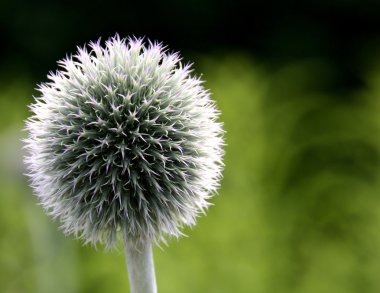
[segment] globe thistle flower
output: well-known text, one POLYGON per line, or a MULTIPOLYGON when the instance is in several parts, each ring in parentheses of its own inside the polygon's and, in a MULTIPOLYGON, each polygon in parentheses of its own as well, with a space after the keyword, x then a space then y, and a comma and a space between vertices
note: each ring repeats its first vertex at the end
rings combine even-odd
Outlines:
POLYGON ((42 205, 50 215, 60 219, 64 232, 83 239, 87 243, 105 243, 107 247, 115 247, 120 230, 124 242, 132 293, 156 293, 155 278, 151 242, 163 241, 165 235, 178 237, 184 225, 194 226, 196 217, 208 207, 208 200, 216 191, 221 177, 223 134, 221 124, 217 122, 219 113, 200 79, 191 76, 191 66, 182 64, 178 53, 168 53, 161 44, 149 42, 146 46, 141 39, 121 39, 117 35, 101 47, 99 42, 90 43, 89 48, 78 48, 78 53, 59 62, 60 70, 49 74, 49 82, 39 85, 40 95, 30 107, 34 115, 25 122, 28 137, 25 142, 28 153, 25 160, 32 186, 42 205))
POLYGON ((222 167, 223 143, 221 123, 217 122, 219 114, 208 90, 204 88, 200 79, 191 75, 191 66, 182 64, 178 53, 169 53, 161 44, 149 42, 146 46, 142 39, 130 38, 126 40, 116 36, 106 42, 103 48, 99 42, 91 42, 89 47, 79 48, 76 54, 59 62, 60 68, 57 72, 48 74, 49 82, 39 85, 40 95, 30 107, 34 115, 25 122, 29 137, 24 141, 28 152, 25 161, 32 186, 42 205, 51 216, 60 219, 65 234, 72 234, 88 243, 105 243, 107 247, 114 247, 117 242, 118 230, 125 240, 135 243, 164 240, 165 235, 179 237, 183 225, 194 226, 196 217, 208 207, 208 200, 214 193, 219 185, 222 167))

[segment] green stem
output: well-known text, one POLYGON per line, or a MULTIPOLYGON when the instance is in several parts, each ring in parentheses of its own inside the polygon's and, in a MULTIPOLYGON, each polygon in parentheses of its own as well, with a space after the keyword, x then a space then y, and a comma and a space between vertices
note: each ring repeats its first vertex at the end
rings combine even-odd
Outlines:
POLYGON ((134 243, 128 242, 125 243, 125 250, 129 279, 131 293, 157 293, 156 281, 155 274, 153 258, 152 247, 150 241, 146 241, 146 242, 138 245, 134 243))

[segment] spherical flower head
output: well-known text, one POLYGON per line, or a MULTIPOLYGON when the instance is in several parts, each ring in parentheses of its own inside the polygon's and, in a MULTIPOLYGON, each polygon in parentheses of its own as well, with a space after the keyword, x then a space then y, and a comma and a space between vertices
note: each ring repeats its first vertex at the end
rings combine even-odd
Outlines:
POLYGON ((221 124, 217 121, 219 113, 207 90, 202 85, 202 81, 190 75, 192 66, 182 64, 178 54, 168 53, 161 44, 149 42, 146 46, 142 40, 133 38, 125 40, 116 36, 106 42, 103 48, 99 42, 91 43, 88 48, 79 48, 76 54, 59 62, 60 70, 49 74, 49 82, 39 86, 40 95, 30 107, 34 115, 25 122, 28 137, 25 141, 28 154, 25 159, 31 184, 43 207, 54 217, 59 218, 66 234, 72 234, 88 243, 103 243, 112 248, 117 242, 118 231, 128 241, 163 240, 165 235, 179 236, 184 225, 192 226, 197 216, 209 206, 208 200, 215 192, 221 179, 223 134, 221 124))

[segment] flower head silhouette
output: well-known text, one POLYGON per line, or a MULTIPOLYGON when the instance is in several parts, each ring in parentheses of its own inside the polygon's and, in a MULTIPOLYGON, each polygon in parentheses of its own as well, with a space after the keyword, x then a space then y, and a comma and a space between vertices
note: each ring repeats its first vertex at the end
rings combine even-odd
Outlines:
POLYGON ((57 72, 48 74, 49 82, 39 85, 40 95, 30 107, 34 115, 25 122, 29 137, 24 141, 28 153, 25 160, 32 186, 41 203, 51 216, 61 219, 63 231, 94 244, 101 242, 112 248, 117 242, 117 235, 120 230, 125 240, 140 241, 147 239, 154 241, 163 240, 165 235, 179 236, 182 225, 193 225, 198 214, 209 205, 208 200, 218 187, 221 176, 223 135, 221 123, 217 122, 219 113, 207 90, 203 86, 201 80, 191 75, 191 66, 182 64, 178 54, 168 52, 161 44, 149 42, 146 46, 141 38, 121 39, 116 36, 107 41, 103 48, 99 42, 90 43, 89 48, 79 48, 76 54, 59 62, 60 68, 57 72))

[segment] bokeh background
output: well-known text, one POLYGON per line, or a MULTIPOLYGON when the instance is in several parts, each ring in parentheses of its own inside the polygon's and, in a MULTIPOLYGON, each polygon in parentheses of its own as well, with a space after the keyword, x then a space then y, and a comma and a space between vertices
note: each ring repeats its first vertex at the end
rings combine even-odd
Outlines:
POLYGON ((37 83, 46 81, 47 72, 57 70, 56 61, 75 51, 77 46, 100 37, 104 40, 118 32, 122 36, 144 36, 161 41, 175 51, 181 51, 185 62, 194 61, 195 73, 202 76, 221 110, 226 132, 226 166, 220 194, 212 200, 214 204, 194 229, 184 231, 190 237, 169 241, 169 246, 155 249, 155 259, 159 291, 167 293, 187 292, 318 293, 380 292, 380 7, 380 1, 333 0, 289 1, 164 0, 158 1, 54 1, 0 0, 0 293, 67 293, 128 292, 128 282, 122 250, 109 253, 87 247, 70 237, 64 237, 58 229, 59 223, 51 221, 38 205, 23 173, 22 154, 23 120, 29 115, 27 106, 32 100, 37 83))

